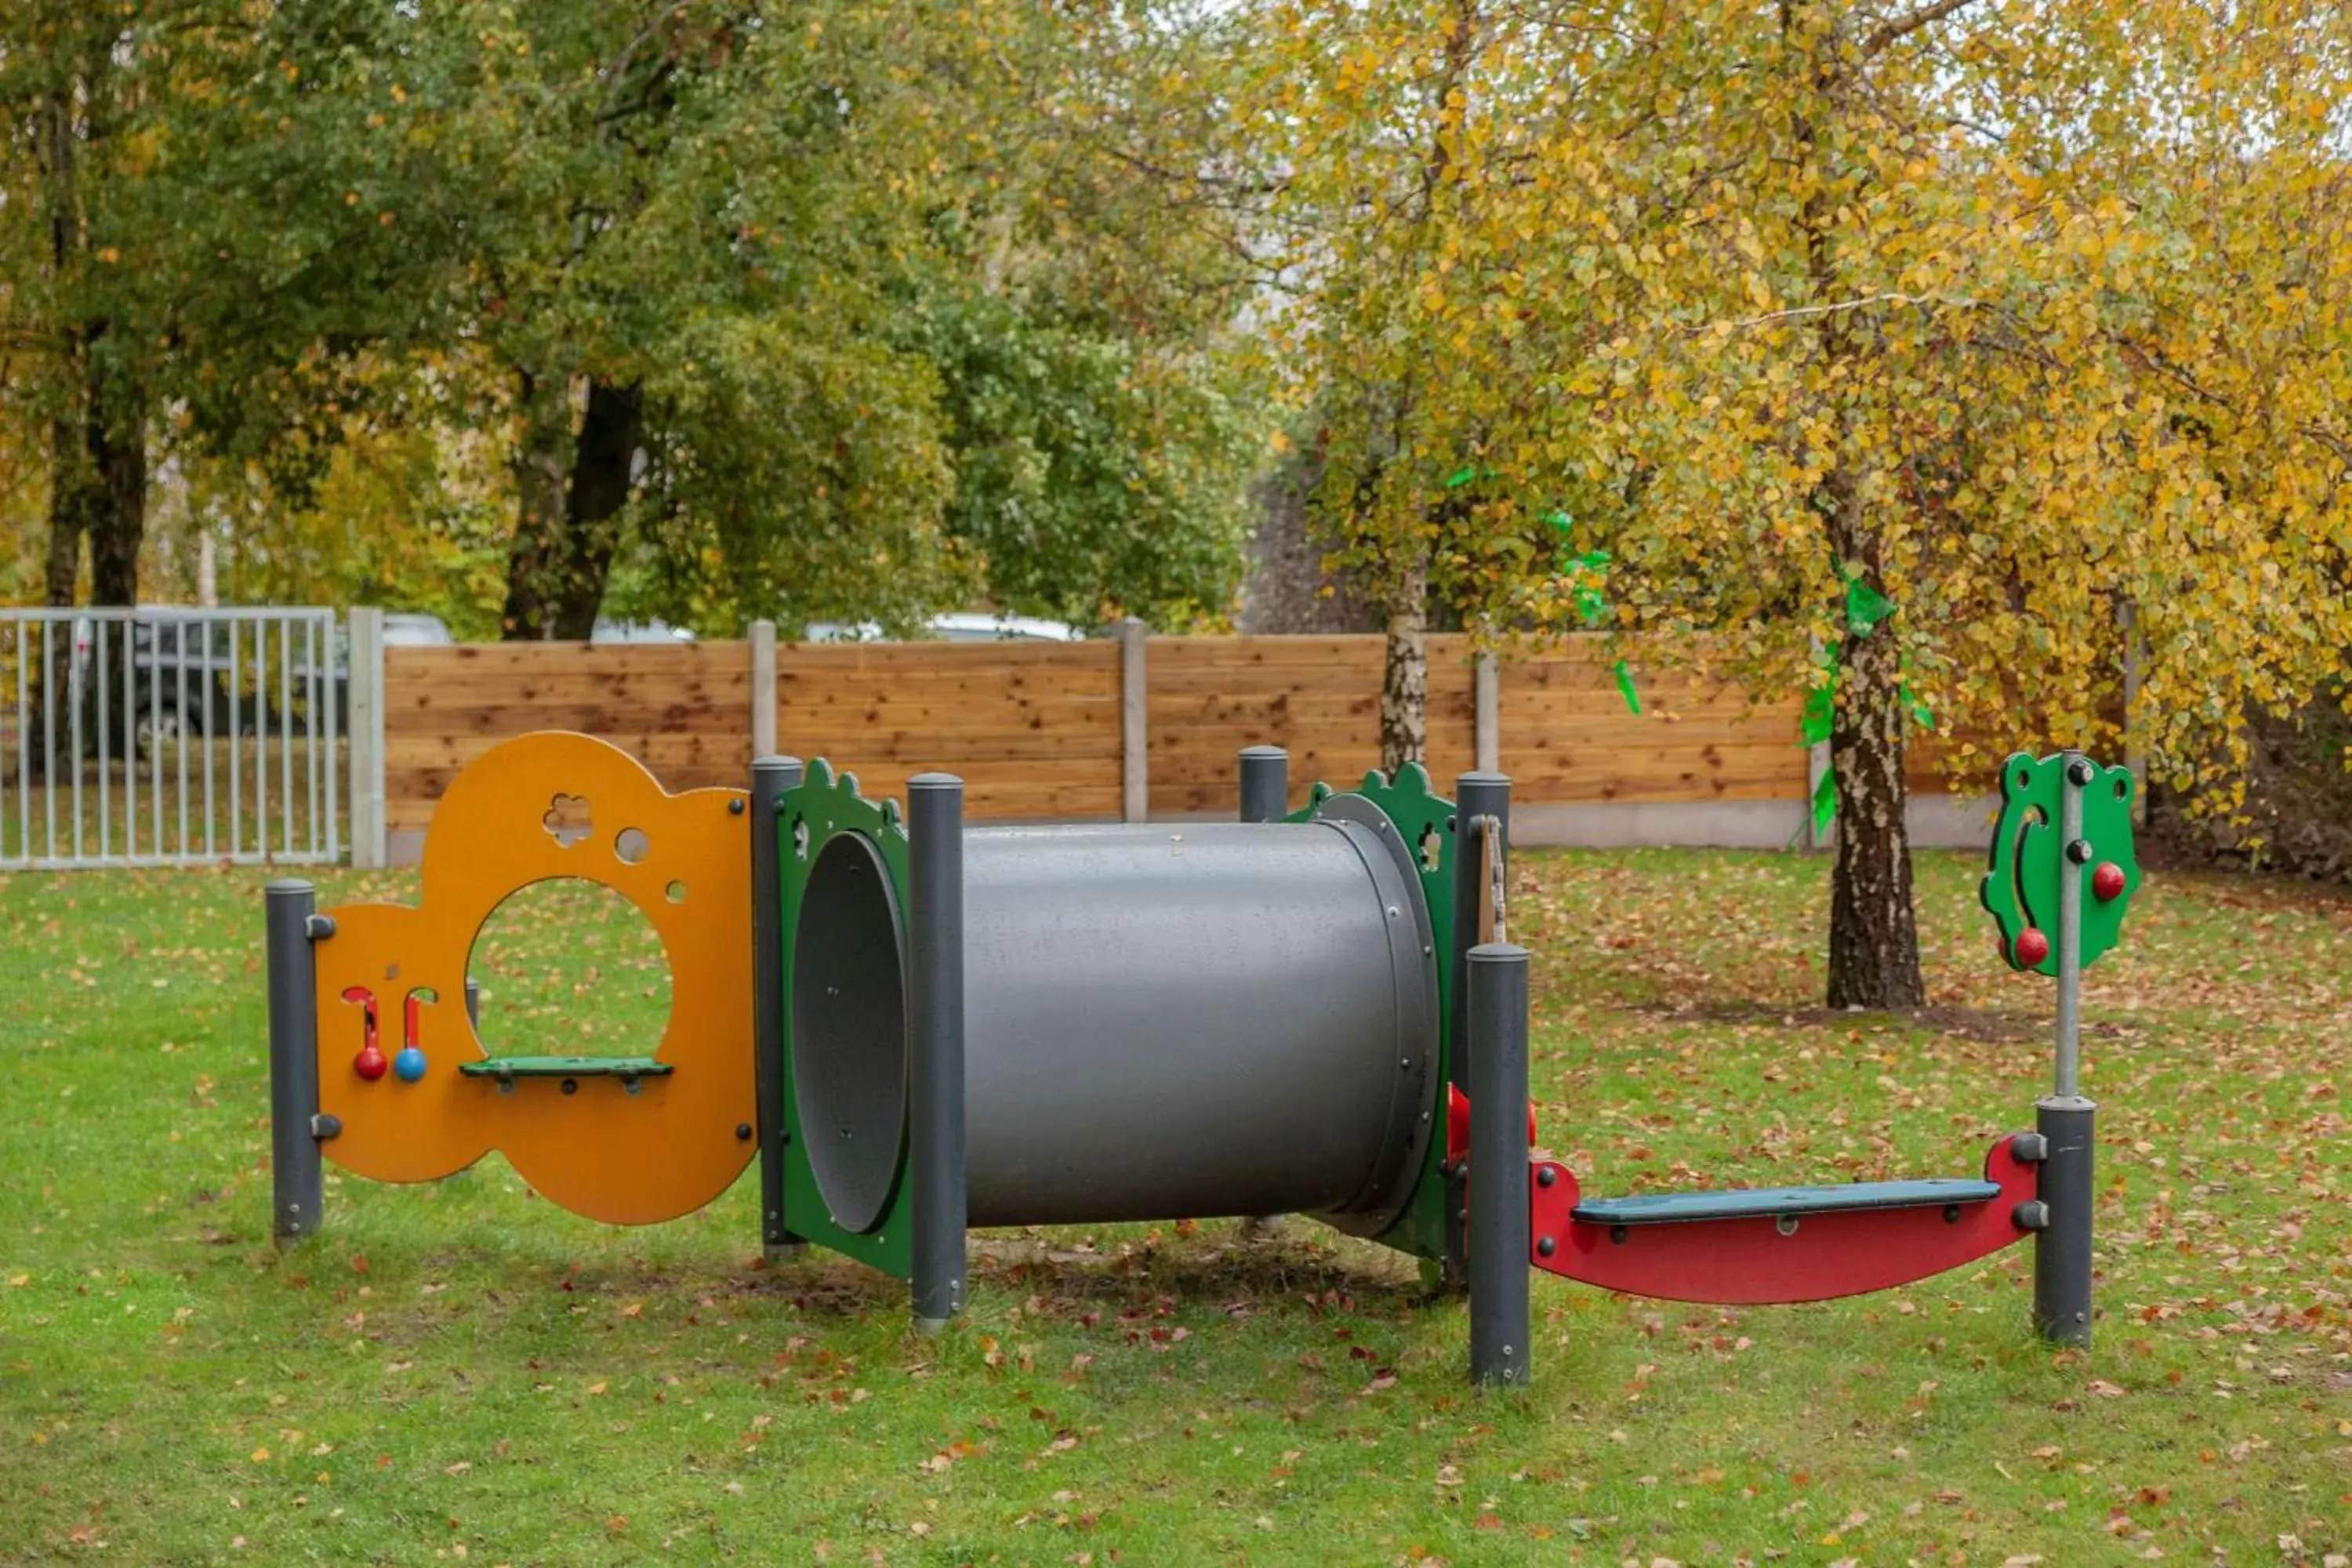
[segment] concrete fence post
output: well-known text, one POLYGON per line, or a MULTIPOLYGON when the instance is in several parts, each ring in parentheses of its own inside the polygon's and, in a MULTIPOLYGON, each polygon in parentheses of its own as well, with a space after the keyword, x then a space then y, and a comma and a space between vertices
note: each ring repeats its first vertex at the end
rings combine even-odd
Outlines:
POLYGON ((1474 748, 1475 770, 1486 773, 1501 773, 1501 740, 1499 727, 1499 665, 1492 651, 1482 651, 1475 656, 1474 684, 1474 748))
MULTIPOLYGON (((1814 807, 1824 780, 1830 773, 1832 766, 1830 744, 1824 740, 1807 747, 1807 782, 1805 797, 1801 805, 1804 815, 1804 837, 1807 847, 1817 851, 1834 847, 1835 819, 1824 826, 1821 822, 1814 807)), ((1823 657, 1823 646, 1819 637, 1811 640, 1811 656, 1818 664, 1823 657)))
POLYGON ((756 760, 774 756, 777 750, 777 678, 775 626, 772 620, 755 620, 750 626, 750 647, 751 661, 751 754, 756 760))
POLYGON ((1118 627, 1121 708, 1122 821, 1141 822, 1149 819, 1149 722, 1147 655, 1148 627, 1141 619, 1128 616, 1118 627))
POLYGON ((352 864, 357 868, 380 868, 387 863, 387 805, 385 796, 383 612, 375 606, 355 606, 350 612, 348 661, 348 701, 352 864))

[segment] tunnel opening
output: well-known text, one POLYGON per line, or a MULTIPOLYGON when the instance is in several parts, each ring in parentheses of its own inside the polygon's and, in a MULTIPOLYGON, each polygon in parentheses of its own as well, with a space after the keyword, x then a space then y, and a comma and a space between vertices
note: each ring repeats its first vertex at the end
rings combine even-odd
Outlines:
POLYGON ((835 1223, 855 1233, 869 1232, 881 1222, 895 1194, 906 1146, 908 1059, 907 986, 897 899, 888 871, 870 838, 846 832, 826 841, 809 870, 796 917, 792 967, 793 1081, 809 1165, 835 1223))

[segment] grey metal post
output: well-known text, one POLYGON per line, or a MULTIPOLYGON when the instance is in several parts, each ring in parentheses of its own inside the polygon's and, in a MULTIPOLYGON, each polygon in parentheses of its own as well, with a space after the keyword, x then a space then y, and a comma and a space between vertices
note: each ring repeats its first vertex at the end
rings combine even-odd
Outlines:
MULTIPOLYGON (((1468 953, 1480 942, 1476 925, 1483 870, 1478 836, 1473 826, 1482 816, 1491 816, 1503 827, 1501 850, 1507 856, 1510 779, 1499 773, 1475 769, 1456 778, 1453 931, 1448 960, 1450 979, 1447 1027, 1449 1086, 1469 1094, 1469 1059, 1476 1048, 1468 1026, 1468 953)), ((1442 1286, 1459 1289, 1466 1281, 1462 1173, 1447 1172, 1447 1259, 1441 1272, 1442 1286)))
POLYGON ((2053 1097, 2066 1102, 2079 1099, 2080 923, 2084 873, 2093 848, 2083 840, 2083 787, 2092 775, 2091 766, 2079 751, 2063 752, 2060 831, 2062 853, 2057 925, 2058 970, 2056 977, 2056 1045, 2053 1097))
POLYGON ((1507 858, 1509 837, 1510 781, 1507 774, 1481 770, 1459 774, 1455 785, 1454 928, 1450 963, 1452 978, 1448 1038, 1454 1045, 1448 1081, 1468 1092, 1465 1045, 1468 1039, 1466 954, 1480 942, 1475 916, 1484 893, 1482 858, 1472 825, 1481 816, 1493 816, 1503 827, 1502 851, 1507 858))
MULTIPOLYGON (((1287 752, 1281 747, 1252 744, 1238 752, 1238 820, 1244 823, 1264 824, 1282 822, 1288 813, 1287 752)), ((1244 1233, 1263 1237, 1277 1232, 1282 1216, 1276 1215, 1257 1215, 1245 1217, 1243 1226, 1244 1233)))
POLYGON ((2060 817, 2061 875, 2058 919, 2056 1057, 2053 1094, 2037 1104, 2037 1128, 2043 1136, 2046 1153, 2037 1176, 2037 1196, 2045 1207, 2048 1224, 2036 1237, 2034 1315, 2037 1332, 2053 1342, 2084 1344, 2091 1339, 2095 1104, 2080 1093, 2080 929, 2083 884, 2096 850, 2083 838, 2083 791, 2095 776, 2095 769, 2079 751, 2064 751, 2060 817))
POLYGON ((322 1211, 322 1165, 319 1142, 319 1083, 314 956, 311 950, 316 895, 311 882, 282 879, 265 888, 266 941, 273 1190, 273 1233, 279 1247, 289 1246, 319 1230, 322 1211))
POLYGON ((469 1024, 478 1038, 479 1035, 481 1016, 481 990, 478 981, 469 974, 465 981, 464 991, 465 1008, 469 1024))
POLYGON ((2046 1152, 2037 1175, 2037 1197, 2044 1208, 2047 1225, 2036 1233, 2034 1268, 2034 1320, 2037 1334, 2053 1342, 2088 1345, 2092 1336, 2093 1255, 2095 1105, 2084 1100, 2070 1104, 2052 1097, 2038 1103, 2036 1123, 2046 1152))
POLYGON ((784 1182, 785 1154, 782 955, 784 937, 781 867, 780 809, 782 795, 803 782, 803 765, 798 758, 765 754, 753 760, 749 800, 751 881, 750 935, 754 957, 754 1039, 762 1246, 772 1262, 797 1255, 805 1245, 786 1227, 784 1182))
POLYGON ((1282 748, 1269 745, 1252 745, 1239 752, 1239 820, 1245 823, 1270 823, 1282 821, 1287 814, 1287 754, 1282 748))
POLYGON ((1528 1094, 1528 951, 1516 944, 1500 942, 1477 945, 1466 955, 1471 1053, 1468 1259, 1471 1377, 1478 1384, 1524 1384, 1529 1380, 1530 1339, 1528 1094))
POLYGON ((961 1309, 965 1284, 966 1163, 962 781, 950 773, 925 773, 908 780, 910 990, 911 994, 910 1098, 912 1236, 911 1306, 918 1331, 935 1332, 961 1309))

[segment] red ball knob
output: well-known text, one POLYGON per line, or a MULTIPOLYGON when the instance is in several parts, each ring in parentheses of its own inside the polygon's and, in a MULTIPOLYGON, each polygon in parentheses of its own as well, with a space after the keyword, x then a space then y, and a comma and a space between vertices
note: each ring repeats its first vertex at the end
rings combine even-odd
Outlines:
POLYGON ((2050 952, 2050 943, 2046 936, 2037 929, 2028 928, 2016 936, 2013 945, 2013 960, 2021 967, 2032 968, 2045 961, 2050 952))
POLYGON ((375 1044, 371 1042, 359 1052, 353 1062, 354 1072, 363 1080, 373 1081, 383 1079, 389 1067, 388 1059, 375 1044))
POLYGON ((2093 870, 2092 886, 2095 896, 2100 902, 2108 902, 2121 896, 2126 890, 2126 878, 2123 868, 2114 862, 2102 862, 2093 870))

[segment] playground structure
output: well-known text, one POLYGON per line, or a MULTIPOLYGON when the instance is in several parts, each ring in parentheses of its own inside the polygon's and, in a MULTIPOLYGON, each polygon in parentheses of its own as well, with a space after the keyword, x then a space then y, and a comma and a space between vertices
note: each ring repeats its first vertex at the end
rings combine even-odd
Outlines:
POLYGON ((315 910, 308 883, 268 889, 276 1232, 289 1244, 321 1222, 321 1156, 379 1181, 430 1181, 500 1149, 541 1194, 597 1220, 642 1224, 686 1214, 722 1194, 758 1155, 764 1245, 778 1257, 814 1243, 907 1280, 916 1323, 935 1329, 962 1309, 970 1227, 1303 1213, 1420 1258, 1433 1278, 1468 1288, 1473 1379, 1513 1384, 1529 1377, 1529 1267, 1626 1293, 1713 1303, 1783 1303, 1887 1289, 2036 1237, 2035 1325, 2050 1340, 2083 1343, 2091 1332, 2092 1105, 2079 1096, 2074 1040, 2078 970, 2112 943, 2138 875, 2130 855, 2129 775, 2069 754, 2003 764, 2003 811, 1982 893, 2010 962, 2058 978, 2058 1082, 2032 1131, 1998 1139, 1976 1177, 1587 1198, 1564 1165, 1536 1158, 1528 1095, 1528 952, 1506 940, 1509 781, 1471 772, 1446 800, 1413 765, 1341 792, 1318 784, 1290 811, 1285 754, 1267 747, 1242 752, 1237 823, 966 828, 957 778, 917 775, 903 811, 821 760, 759 759, 748 789, 667 794, 628 755, 586 736, 546 732, 499 745, 453 783, 427 834, 419 904, 315 910), (652 920, 674 969, 670 1026, 650 1058, 488 1056, 461 996, 475 936, 505 896, 558 876, 609 886, 652 920))

